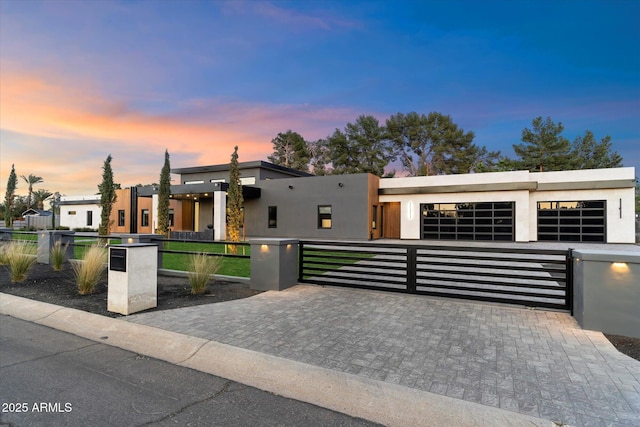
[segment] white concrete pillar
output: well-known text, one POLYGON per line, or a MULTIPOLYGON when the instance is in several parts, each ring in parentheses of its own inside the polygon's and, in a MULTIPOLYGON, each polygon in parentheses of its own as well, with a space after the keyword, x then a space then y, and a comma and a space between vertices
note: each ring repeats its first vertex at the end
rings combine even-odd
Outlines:
POLYGON ((213 225, 214 229, 214 240, 222 241, 226 239, 226 192, 222 191, 216 191, 213 193, 214 213, 214 221, 213 225))

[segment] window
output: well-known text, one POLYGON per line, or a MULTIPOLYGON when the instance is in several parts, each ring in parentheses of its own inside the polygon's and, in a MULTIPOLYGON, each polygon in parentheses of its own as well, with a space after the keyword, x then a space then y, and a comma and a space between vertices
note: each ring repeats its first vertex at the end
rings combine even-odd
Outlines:
POLYGON ((254 185, 256 181, 256 178, 254 177, 241 177, 240 180, 241 185, 254 185))
POLYGON ((202 184, 205 182, 202 180, 193 180, 189 181, 184 181, 185 186, 186 185, 198 184, 202 184))
POLYGON ((76 215, 76 211, 69 211, 68 214, 71 215, 76 215))
POLYGON ((93 211, 87 211, 87 226, 92 226, 93 211))
POLYGON ((174 209, 169 209, 169 225, 170 227, 174 226, 174 209))
POLYGON ((372 229, 374 229, 374 231, 377 227, 377 206, 373 205, 375 206, 372 206, 372 229))
POLYGON ((268 209, 268 228, 277 228, 277 206, 269 206, 268 209))
POLYGON ((118 226, 125 226, 125 210, 118 210, 118 226))
POLYGON ((145 227, 149 226, 149 210, 147 209, 142 209, 141 216, 141 226, 145 227))
POLYGON ((318 205, 318 228, 323 229, 328 229, 332 228, 332 205, 318 205))

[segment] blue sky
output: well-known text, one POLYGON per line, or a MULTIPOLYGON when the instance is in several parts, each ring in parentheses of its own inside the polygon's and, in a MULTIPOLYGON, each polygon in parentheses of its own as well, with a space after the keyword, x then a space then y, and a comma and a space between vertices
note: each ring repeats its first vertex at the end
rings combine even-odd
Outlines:
MULTIPOLYGON (((240 161, 264 159, 272 152, 271 138, 291 128, 310 141, 322 138, 367 113, 382 121, 397 112, 444 113, 465 130, 476 133, 475 143, 513 157, 512 145, 520 142, 521 132, 537 116, 549 117, 565 126, 564 136, 571 140, 590 129, 598 139, 608 135, 627 166, 640 167, 640 19, 640 1, 270 1, 214 1, 0 0, 0 190, 3 194, 12 163, 18 175, 36 174, 45 178, 40 187, 70 195, 96 193, 103 161, 110 152, 116 181, 125 186, 158 181, 165 148, 170 151, 172 168, 228 162, 234 146, 239 145, 240 161)), ((26 194, 26 185, 19 185, 18 194, 26 194)))

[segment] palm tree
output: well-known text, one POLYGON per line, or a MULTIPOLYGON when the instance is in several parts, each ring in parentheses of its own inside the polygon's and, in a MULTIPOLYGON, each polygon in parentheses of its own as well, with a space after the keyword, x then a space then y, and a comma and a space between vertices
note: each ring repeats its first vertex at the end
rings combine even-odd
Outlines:
POLYGON ((27 208, 31 208, 32 203, 33 184, 42 183, 44 178, 31 174, 30 173, 28 177, 21 175, 22 179, 28 184, 27 208))
POLYGON ((33 192, 34 203, 35 202, 37 206, 37 209, 42 210, 44 209, 44 203, 47 199, 53 195, 54 194, 48 191, 49 190, 40 189, 33 192))

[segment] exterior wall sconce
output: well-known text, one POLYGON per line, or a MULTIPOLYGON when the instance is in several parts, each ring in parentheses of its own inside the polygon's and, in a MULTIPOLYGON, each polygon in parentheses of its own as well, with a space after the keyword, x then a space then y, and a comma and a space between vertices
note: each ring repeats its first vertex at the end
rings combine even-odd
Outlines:
POLYGON ((289 189, 293 189, 295 187, 293 185, 289 185, 288 187, 289 189))
POLYGON ((344 183, 340 182, 339 181, 338 185, 340 188, 344 187, 344 183))
POLYGON ((611 264, 611 268, 614 270, 621 272, 625 272, 629 270, 628 264, 625 262, 612 262, 611 264))

